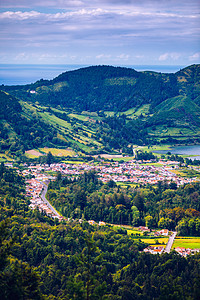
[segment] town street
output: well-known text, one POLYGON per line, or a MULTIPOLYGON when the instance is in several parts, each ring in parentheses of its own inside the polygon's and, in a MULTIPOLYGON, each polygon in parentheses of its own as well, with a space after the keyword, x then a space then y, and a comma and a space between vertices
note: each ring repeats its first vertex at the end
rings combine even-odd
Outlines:
POLYGON ((45 196, 46 196, 47 191, 48 187, 49 186, 45 184, 43 183, 42 183, 44 187, 42 192, 41 197, 43 201, 49 208, 57 217, 61 217, 59 214, 48 201, 45 196))
POLYGON ((169 253, 170 253, 171 248, 173 244, 175 237, 177 233, 178 232, 173 232, 173 233, 169 238, 168 242, 165 248, 164 252, 169 253))

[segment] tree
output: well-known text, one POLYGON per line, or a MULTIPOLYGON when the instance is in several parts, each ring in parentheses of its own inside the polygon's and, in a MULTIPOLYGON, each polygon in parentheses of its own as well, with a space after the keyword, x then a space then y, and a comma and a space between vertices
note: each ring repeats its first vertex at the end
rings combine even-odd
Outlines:
POLYGON ((8 228, 9 220, 7 219, 0 223, 0 292, 1 290, 0 297, 1 300, 10 299, 14 299, 25 300, 34 299, 39 300, 43 299, 39 286, 39 276, 28 264, 21 261, 14 257, 10 257, 11 250, 14 245, 15 238, 9 238, 9 232, 8 228))
POLYGON ((46 162, 49 166, 54 162, 54 158, 51 152, 49 151, 46 157, 46 162))
POLYGON ((86 283, 85 290, 86 288, 86 300, 93 299, 102 299, 102 297, 98 297, 102 294, 102 296, 106 293, 106 288, 105 284, 100 284, 99 280, 99 276, 101 272, 96 272, 96 265, 101 261, 102 257, 100 252, 95 243, 94 238, 89 235, 87 235, 85 239, 84 238, 86 245, 83 249, 81 253, 77 258, 77 262, 81 267, 83 273, 83 277, 85 277, 86 283), (99 295, 95 295, 98 291, 99 295))
POLYGON ((166 228, 170 230, 174 230, 175 226, 175 222, 172 220, 171 219, 162 217, 159 221, 158 223, 158 227, 160 228, 164 228, 162 229, 166 228))
POLYGON ((132 212, 132 224, 135 226, 137 226, 140 218, 140 213, 136 206, 132 206, 131 208, 132 212))
POLYGON ((134 204, 140 212, 144 210, 144 198, 142 194, 141 193, 137 193, 135 197, 134 198, 134 204))
POLYGON ((153 217, 149 215, 145 217, 145 223, 146 227, 150 228, 154 228, 156 225, 156 223, 153 217))

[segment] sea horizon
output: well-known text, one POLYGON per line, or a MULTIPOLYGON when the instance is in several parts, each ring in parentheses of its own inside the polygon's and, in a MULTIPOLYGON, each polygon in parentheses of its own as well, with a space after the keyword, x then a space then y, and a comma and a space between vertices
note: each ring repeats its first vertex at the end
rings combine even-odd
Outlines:
MULTIPOLYGON (((50 80, 56 77, 62 73, 68 71, 70 71, 86 67, 95 66, 91 64, 0 64, 0 85, 19 85, 30 84, 42 79, 46 80, 50 80)), ((174 73, 187 66, 177 65, 111 65, 118 67, 123 67, 135 69, 137 71, 152 71, 162 73, 174 73)))

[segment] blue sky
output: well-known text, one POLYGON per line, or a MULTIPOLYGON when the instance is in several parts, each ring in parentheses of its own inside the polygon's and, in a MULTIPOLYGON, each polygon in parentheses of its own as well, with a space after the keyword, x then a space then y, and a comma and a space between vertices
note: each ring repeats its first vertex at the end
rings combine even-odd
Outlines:
POLYGON ((0 0, 0 63, 27 64, 83 64, 100 65, 104 64, 117 65, 178 65, 185 66, 200 62, 200 0, 82 0, 0 0))

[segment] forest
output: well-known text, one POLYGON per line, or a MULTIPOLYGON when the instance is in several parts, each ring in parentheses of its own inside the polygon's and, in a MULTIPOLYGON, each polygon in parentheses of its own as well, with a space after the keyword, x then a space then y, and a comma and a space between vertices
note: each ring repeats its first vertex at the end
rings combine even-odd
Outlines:
POLYGON ((198 104, 199 88, 199 65, 191 65, 174 74, 170 74, 151 72, 138 72, 130 68, 107 66, 93 66, 72 71, 64 72, 52 80, 45 80, 41 79, 34 83, 29 85, 19 86, 2 86, 1 89, 25 101, 37 101, 43 105, 49 105, 53 107, 60 105, 64 108, 76 108, 77 111, 122 111, 145 104, 151 104, 152 110, 161 103, 166 100, 179 95, 185 95, 189 97, 198 104), (30 93, 30 91, 35 91, 35 93, 30 93))
POLYGON ((77 219, 83 218, 89 220, 102 221, 113 224, 122 224, 138 226, 145 225, 150 228, 167 228, 171 230, 177 230, 180 235, 185 235, 198 236, 200 232, 200 184, 196 183, 188 184, 184 186, 177 187, 176 183, 159 182, 156 187, 150 185, 145 187, 137 186, 133 188, 129 186, 127 187, 119 186, 112 180, 105 184, 98 180, 97 176, 94 171, 90 171, 82 175, 77 179, 73 180, 62 177, 61 173, 57 173, 57 179, 49 184, 47 196, 48 199, 62 215, 68 218, 77 219))
MULTIPOLYGON (((0 170, 0 287, 1 292, 0 299, 57 299, 62 300, 81 299, 119 299, 123 300, 138 299, 199 299, 200 295, 199 281, 200 275, 200 258, 199 254, 185 258, 174 252, 157 255, 146 254, 141 252, 147 245, 139 240, 135 241, 132 236, 127 234, 126 229, 115 229, 110 226, 91 226, 84 220, 81 224, 75 220, 70 222, 54 220, 37 210, 28 209, 29 200, 25 198, 25 190, 24 179, 13 170, 7 168, 1 163, 0 170)), ((111 207, 111 212, 114 208, 131 212, 130 222, 134 222, 133 216, 135 210, 139 210, 138 222, 144 222, 146 213, 149 212, 156 221, 160 213, 159 222, 171 220, 175 226, 179 220, 188 222, 198 219, 199 215, 198 209, 199 185, 187 185, 181 188, 160 183, 155 190, 138 188, 133 193, 117 187, 111 182, 104 186, 97 180, 94 173, 86 173, 74 182, 70 182, 58 174, 56 182, 51 182, 49 189, 49 197, 53 200, 52 194, 57 192, 58 206, 65 205, 67 214, 73 212, 75 207, 82 213, 95 218, 105 218, 100 213, 106 210, 106 206, 111 207), (101 208, 96 203, 94 193, 99 197, 101 208), (92 200, 97 213, 88 205, 92 200), (157 213, 153 214, 153 205, 157 208, 157 213), (136 207, 132 209, 132 205, 136 207)), ((127 216, 122 214, 123 222, 127 216)), ((106 216, 112 218, 112 214, 106 216)))

